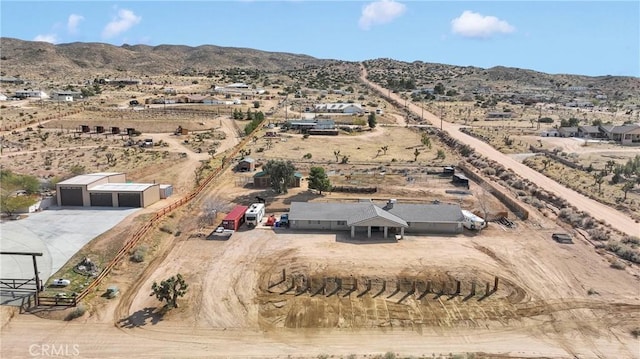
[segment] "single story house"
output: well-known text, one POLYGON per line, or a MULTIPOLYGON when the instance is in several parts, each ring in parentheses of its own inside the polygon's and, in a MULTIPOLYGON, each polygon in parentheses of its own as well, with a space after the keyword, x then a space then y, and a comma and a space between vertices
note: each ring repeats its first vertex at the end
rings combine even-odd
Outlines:
POLYGON ((349 203, 292 202, 289 214, 290 229, 339 230, 350 231, 352 239, 357 232, 366 232, 369 239, 372 235, 372 231, 383 231, 383 237, 387 238, 389 230, 403 237, 405 232, 422 233, 442 233, 453 234, 462 232, 464 218, 460 206, 456 204, 406 204, 398 203, 394 200, 390 200, 386 203, 376 203, 369 201, 365 202, 349 203))
POLYGON ((560 127, 558 130, 559 133, 561 137, 576 137, 578 134, 578 128, 576 127, 560 127))
POLYGON ((15 97, 23 99, 28 98, 46 99, 50 97, 43 91, 37 90, 32 90, 28 89, 30 90, 19 90, 15 92, 15 97))
POLYGON ((0 83, 22 84, 25 82, 23 79, 14 77, 0 77, 0 83))
POLYGON ((323 103, 319 104, 314 104, 314 112, 319 113, 333 113, 354 114, 363 113, 362 105, 355 103, 323 103))
POLYGON ((606 137, 603 131, 602 132, 599 126, 579 126, 578 129, 578 137, 585 138, 602 138, 606 137))
MULTIPOLYGON (((253 175, 254 187, 259 188, 266 188, 270 187, 270 177, 265 171, 261 171, 253 175)), ((291 181, 287 184, 292 188, 296 188, 301 187, 302 178, 302 174, 298 172, 295 172, 293 177, 291 181)))
POLYGON ((161 196, 160 184, 150 183, 134 183, 126 182, 126 177, 124 173, 106 172, 81 175, 59 182, 56 186, 58 206, 90 206, 113 207, 146 207, 160 200, 161 196))
POLYGON ((629 124, 631 125, 613 126, 607 134, 608 138, 614 141, 618 142, 623 145, 640 145, 640 125, 636 124, 629 124))
POLYGON ((65 101, 70 102, 75 100, 79 100, 83 98, 81 92, 75 91, 54 91, 51 95, 51 99, 55 101, 65 101), (70 96, 71 100, 68 100, 70 96))
POLYGON ((541 137, 560 137, 559 131, 557 129, 553 128, 549 128, 541 131, 540 134, 541 137))
POLYGON ((505 119, 510 118, 514 115, 513 114, 512 112, 491 112, 487 114, 487 119, 505 119))

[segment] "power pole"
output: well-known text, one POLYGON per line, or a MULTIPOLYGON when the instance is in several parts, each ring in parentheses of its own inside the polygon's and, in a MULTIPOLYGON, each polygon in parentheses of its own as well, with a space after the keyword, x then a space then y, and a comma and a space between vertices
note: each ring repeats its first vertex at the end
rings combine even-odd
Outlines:
POLYGON ((440 120, 441 124, 440 128, 442 132, 443 129, 443 106, 440 106, 440 120))

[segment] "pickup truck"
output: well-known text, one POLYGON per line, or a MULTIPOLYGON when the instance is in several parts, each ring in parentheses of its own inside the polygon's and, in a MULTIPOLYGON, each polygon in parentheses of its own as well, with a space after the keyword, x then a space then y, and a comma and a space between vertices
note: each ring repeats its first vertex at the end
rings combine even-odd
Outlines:
POLYGON ((289 227, 289 219, 288 214, 283 214, 280 216, 280 220, 279 223, 280 227, 289 227))

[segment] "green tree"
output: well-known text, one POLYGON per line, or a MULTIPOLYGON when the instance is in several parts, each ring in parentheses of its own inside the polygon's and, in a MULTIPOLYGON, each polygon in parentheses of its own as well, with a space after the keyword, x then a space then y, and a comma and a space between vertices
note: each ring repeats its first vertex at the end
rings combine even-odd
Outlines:
POLYGON ((37 197, 34 195, 16 195, 12 193, 5 193, 3 188, 3 192, 0 196, 0 205, 2 208, 2 212, 6 213, 9 216, 13 215, 17 210, 24 209, 34 204, 38 201, 37 197))
POLYGON ((294 179, 295 170, 296 170, 291 161, 273 160, 269 160, 263 167, 263 171, 270 177, 270 181, 271 187, 275 192, 279 194, 288 192, 288 188, 290 184, 294 179))
POLYGON ((258 109, 260 106, 260 102, 258 101, 254 101, 253 103, 253 107, 256 109, 258 109))
POLYGON ((27 194, 32 194, 37 193, 40 189, 40 183, 35 176, 18 174, 14 173, 9 170, 0 170, 0 182, 2 190, 12 192, 18 190, 23 190, 27 192, 27 194))
POLYGON ((439 82, 434 86, 434 94, 441 95, 445 94, 445 88, 443 84, 439 82))
POLYGON ((176 275, 164 280, 159 284, 156 282, 153 283, 151 296, 155 296, 160 302, 166 302, 165 309, 178 308, 177 299, 184 296, 187 292, 188 286, 181 274, 176 275))
POLYGON ((377 121, 376 118, 375 113, 371 112, 373 113, 370 113, 367 120, 369 127, 373 129, 374 127, 375 129, 377 121))
POLYGON ((332 187, 329 179, 323 167, 311 167, 309 176, 308 181, 309 185, 307 186, 311 189, 319 190, 321 196, 323 191, 329 191, 332 187))

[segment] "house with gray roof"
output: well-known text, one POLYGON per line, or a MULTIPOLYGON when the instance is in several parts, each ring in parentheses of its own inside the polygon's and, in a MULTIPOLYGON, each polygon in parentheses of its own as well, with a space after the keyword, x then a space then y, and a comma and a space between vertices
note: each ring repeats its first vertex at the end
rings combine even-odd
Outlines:
POLYGON ((405 232, 420 233, 436 233, 453 234, 462 232, 464 218, 460 206, 456 204, 414 204, 398 203, 394 199, 384 203, 377 203, 370 201, 350 203, 292 202, 289 214, 290 228, 299 229, 350 231, 352 239, 359 232, 366 232, 369 239, 374 231, 383 232, 383 237, 387 238, 389 230, 403 237, 405 232))

